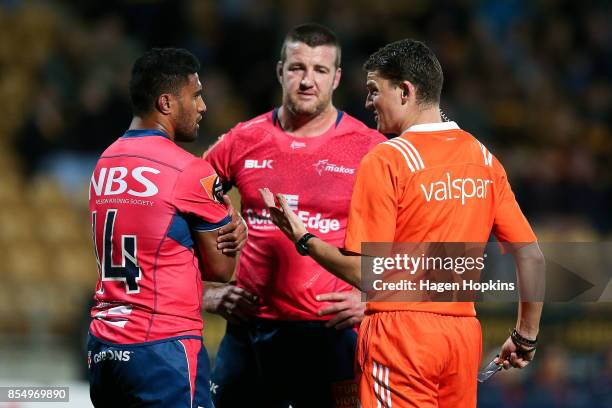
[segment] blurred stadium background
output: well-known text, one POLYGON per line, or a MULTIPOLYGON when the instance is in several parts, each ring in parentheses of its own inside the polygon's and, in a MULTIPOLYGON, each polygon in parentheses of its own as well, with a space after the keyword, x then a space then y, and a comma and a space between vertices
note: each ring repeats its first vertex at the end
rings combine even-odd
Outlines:
MULTIPOLYGON (((410 1, 262 0, 184 0, 46 1, 0 0, 0 94, 4 99, 0 127, 0 385, 51 384, 73 386, 72 406, 87 406, 85 340, 89 304, 96 278, 87 207, 87 183, 98 154, 125 130, 131 117, 127 89, 131 64, 144 49, 154 46, 185 46, 201 59, 207 113, 201 125, 199 143, 185 148, 199 154, 230 126, 277 106, 281 98, 274 71, 282 38, 290 26, 309 21, 323 22, 337 32, 343 47, 343 80, 334 98, 337 106, 373 126, 372 116, 364 111, 365 81, 360 65, 370 53, 387 42, 410 36, 424 41, 436 51, 446 74, 442 106, 447 115, 488 145, 506 167, 519 200, 542 242, 600 242, 612 239, 612 15, 608 1, 505 0, 410 1)), ((504 372, 479 389, 481 407, 612 407, 612 303, 546 304, 537 362, 522 372, 504 372)), ((498 347, 514 324, 514 304, 478 304, 484 337, 484 360, 498 347)), ((205 325, 205 340, 213 356, 225 323, 211 316, 205 325)), ((0 407, 21 407, 26 405, 1 403, 0 407)))

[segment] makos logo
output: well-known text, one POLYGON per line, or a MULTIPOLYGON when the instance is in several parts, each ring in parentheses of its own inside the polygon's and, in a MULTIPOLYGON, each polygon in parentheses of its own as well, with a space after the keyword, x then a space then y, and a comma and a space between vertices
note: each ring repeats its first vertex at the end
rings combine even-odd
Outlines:
POLYGON ((329 162, 328 158, 323 160, 320 160, 316 163, 313 164, 313 166, 319 175, 322 175, 323 172, 330 172, 344 174, 349 174, 351 175, 355 173, 355 168, 348 168, 341 165, 337 165, 329 162))

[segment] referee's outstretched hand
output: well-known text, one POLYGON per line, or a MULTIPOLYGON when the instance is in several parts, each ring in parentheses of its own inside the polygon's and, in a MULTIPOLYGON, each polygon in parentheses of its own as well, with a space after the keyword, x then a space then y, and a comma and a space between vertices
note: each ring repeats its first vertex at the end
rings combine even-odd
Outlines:
POLYGON ((293 242, 295 242, 308 232, 304 224, 289 206, 285 198, 282 194, 275 194, 281 208, 277 208, 275 202, 273 193, 267 188, 264 188, 259 190, 260 194, 265 204, 269 209, 273 223, 293 242))

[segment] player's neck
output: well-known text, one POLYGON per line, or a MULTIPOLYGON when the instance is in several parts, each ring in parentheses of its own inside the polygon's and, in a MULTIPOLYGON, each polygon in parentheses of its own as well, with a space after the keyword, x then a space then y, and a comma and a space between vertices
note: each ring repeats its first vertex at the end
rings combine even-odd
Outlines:
POLYGON ((282 105, 278 114, 281 125, 284 131, 289 134, 296 137, 316 137, 326 132, 335 122, 337 118, 337 110, 333 105, 329 105, 324 111, 314 116, 296 115, 293 114, 282 105))
POLYGON ((175 135, 173 129, 172 129, 161 121, 154 117, 144 117, 134 116, 129 126, 129 130, 146 129, 154 129, 159 130, 165 133, 171 140, 175 140, 175 135))
POLYGON ((404 132, 412 126, 421 124, 438 123, 442 122, 439 106, 432 106, 419 110, 412 115, 407 115, 406 120, 402 124, 400 133, 404 132))

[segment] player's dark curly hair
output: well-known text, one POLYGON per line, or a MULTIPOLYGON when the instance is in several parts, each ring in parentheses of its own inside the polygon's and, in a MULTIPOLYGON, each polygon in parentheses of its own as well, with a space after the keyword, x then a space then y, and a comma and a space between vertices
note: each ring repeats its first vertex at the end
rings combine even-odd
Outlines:
POLYGON ((336 68, 340 66, 341 58, 341 48, 337 37, 333 31, 322 25, 315 23, 305 23, 297 26, 291 29, 287 34, 283 42, 280 53, 280 60, 283 64, 287 58, 286 47, 288 42, 301 42, 311 47, 314 47, 324 45, 330 45, 336 47, 336 59, 335 64, 336 68))
POLYGON ((435 54, 422 42, 410 39, 403 39, 386 45, 371 55, 363 65, 363 69, 367 71, 376 71, 384 78, 397 83, 406 80, 415 85, 417 93, 417 101, 422 104, 439 104, 443 81, 443 74, 441 66, 435 54))
POLYGON ((189 81, 188 76, 199 71, 200 65, 196 57, 185 49, 169 48, 153 48, 138 58, 134 64, 129 86, 133 115, 140 116, 151 112, 155 105, 157 98, 162 94, 167 93, 178 94, 179 90, 189 81))

